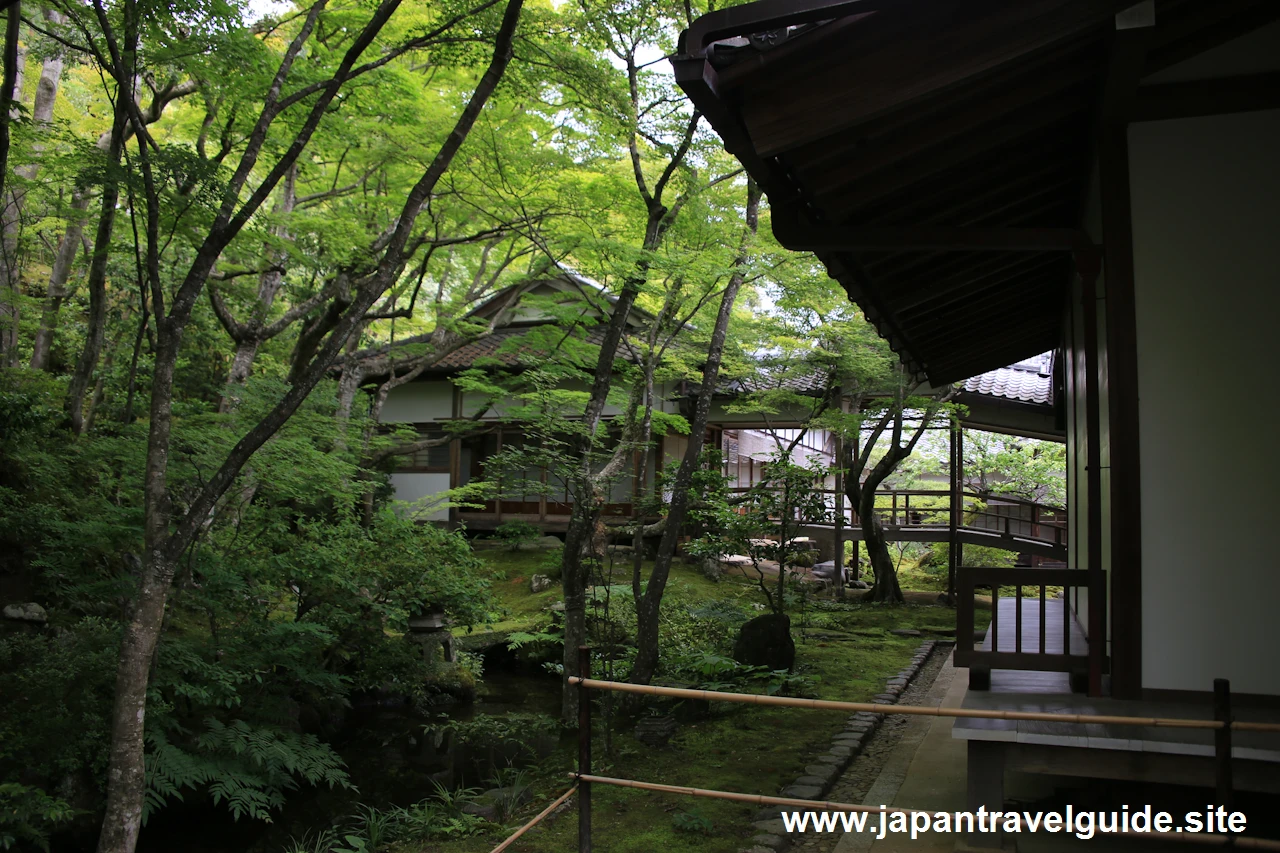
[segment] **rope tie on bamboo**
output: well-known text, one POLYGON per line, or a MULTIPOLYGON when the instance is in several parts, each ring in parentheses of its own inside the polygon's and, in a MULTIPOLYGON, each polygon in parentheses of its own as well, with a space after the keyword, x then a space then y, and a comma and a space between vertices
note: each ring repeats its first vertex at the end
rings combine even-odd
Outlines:
POLYGON ((834 710, 892 715, 910 715, 1088 724, 1144 726, 1215 730, 1226 725, 1236 731, 1280 733, 1280 724, 1242 721, 1226 723, 1214 720, 1107 715, 1073 714, 972 709, 909 705, 889 705, 723 692, 615 682, 569 676, 568 682, 585 688, 678 698, 825 710, 834 710))

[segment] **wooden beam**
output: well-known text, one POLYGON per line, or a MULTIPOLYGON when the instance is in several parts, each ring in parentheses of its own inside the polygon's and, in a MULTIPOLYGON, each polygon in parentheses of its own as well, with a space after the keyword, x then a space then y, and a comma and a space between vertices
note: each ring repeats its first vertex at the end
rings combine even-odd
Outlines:
POLYGON ((1261 73, 1211 79, 1143 86, 1138 89, 1136 104, 1131 117, 1131 121, 1151 121, 1273 109, 1280 108, 1280 72, 1261 73))
POLYGON ((916 251, 947 250, 1034 252, 1065 251, 1091 244, 1082 230, 1073 228, 1023 228, 912 226, 868 228, 820 225, 802 225, 776 214, 773 220, 773 234, 783 246, 789 249, 803 251, 908 250, 916 251))

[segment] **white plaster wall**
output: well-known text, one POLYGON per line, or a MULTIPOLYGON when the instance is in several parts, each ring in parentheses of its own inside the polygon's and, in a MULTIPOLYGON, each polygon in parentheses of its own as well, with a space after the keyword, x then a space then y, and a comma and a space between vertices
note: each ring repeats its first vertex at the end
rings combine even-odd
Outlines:
POLYGON ((1280 476, 1280 459, 1272 435, 1278 414, 1274 376, 1277 312, 1280 302, 1280 110, 1136 124, 1130 129, 1140 403, 1143 558, 1143 678, 1145 688, 1209 691, 1216 676, 1230 679, 1233 691, 1280 695, 1280 669, 1271 658, 1280 641, 1280 572, 1273 493, 1280 476))
MULTIPOLYGON (((397 500, 412 504, 425 497, 434 497, 449 489, 450 474, 445 473, 393 473, 391 479, 397 500)), ((444 505, 436 508, 432 512, 414 516, 420 520, 439 521, 448 520, 448 506, 444 505)), ((410 506, 409 511, 413 512, 415 508, 410 506)))
POLYGON ((452 417, 452 385, 446 379, 437 381, 411 382, 393 389, 388 395, 381 414, 381 421, 388 423, 406 422, 411 423, 422 423, 452 417))

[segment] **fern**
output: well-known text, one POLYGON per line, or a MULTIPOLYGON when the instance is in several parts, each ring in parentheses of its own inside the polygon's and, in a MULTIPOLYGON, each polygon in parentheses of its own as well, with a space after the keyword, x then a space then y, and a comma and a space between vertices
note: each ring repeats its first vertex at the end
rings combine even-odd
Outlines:
POLYGON ((283 806, 286 792, 297 789, 301 783, 334 787, 351 787, 341 758, 315 736, 251 725, 241 719, 227 723, 211 718, 206 721, 206 731, 193 742, 194 749, 187 750, 171 742, 162 731, 149 731, 143 821, 171 799, 183 800, 184 790, 203 790, 211 796, 215 804, 225 804, 236 820, 243 816, 270 822, 271 812, 283 806))

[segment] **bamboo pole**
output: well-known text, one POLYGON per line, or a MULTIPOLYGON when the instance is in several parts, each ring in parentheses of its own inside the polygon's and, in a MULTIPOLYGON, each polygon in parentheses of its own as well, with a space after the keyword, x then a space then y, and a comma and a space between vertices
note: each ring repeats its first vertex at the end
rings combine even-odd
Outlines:
POLYGON ((568 790, 491 851, 491 853, 502 853, 521 836, 540 822, 562 804, 578 790, 579 786, 575 785, 568 790))
MULTIPOLYGON (((569 682, 586 688, 687 699, 814 709, 893 714, 1088 724, 1146 726, 1213 730, 1224 727, 1223 721, 1193 719, 1106 715, 1070 714, 972 709, 906 705, 889 705, 722 692, 635 684, 588 679, 571 676, 569 682)), ((1280 733, 1280 724, 1236 721, 1224 724, 1235 730, 1280 733)))
MULTIPOLYGON (((761 805, 781 805, 809 811, 830 811, 901 814, 923 813, 932 816, 942 811, 886 806, 882 807, 757 795, 645 782, 634 780, 569 773, 581 782, 597 783, 606 785, 697 797, 719 799, 761 805)), ((1263 851, 1280 851, 1280 841, 1256 838, 1207 833, 1117 831, 1098 834, 1161 840, 1174 840, 1263 851)), ((1021 815, 1014 815, 1021 827, 1022 821, 1021 815)))

